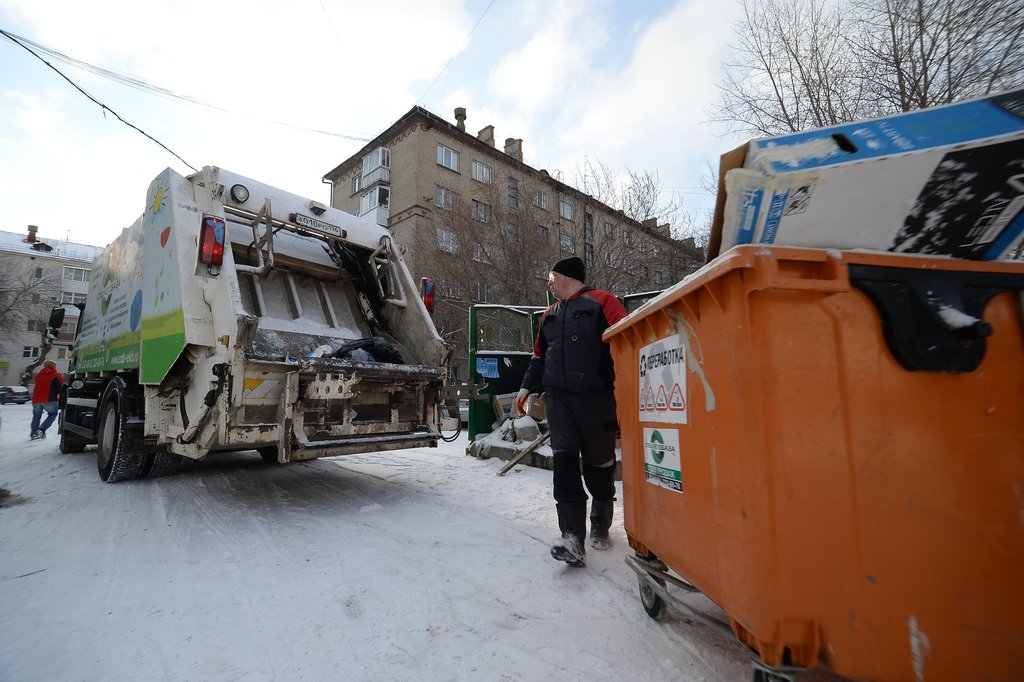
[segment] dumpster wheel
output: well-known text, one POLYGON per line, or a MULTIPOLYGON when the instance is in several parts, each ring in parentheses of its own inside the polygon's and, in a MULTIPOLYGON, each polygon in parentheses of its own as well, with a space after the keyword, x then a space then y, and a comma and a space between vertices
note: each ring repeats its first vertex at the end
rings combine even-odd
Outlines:
POLYGON ((654 589, 650 583, 651 579, 664 588, 666 584, 665 580, 659 577, 638 575, 640 598, 643 606, 650 618, 657 619, 661 612, 664 602, 654 589))

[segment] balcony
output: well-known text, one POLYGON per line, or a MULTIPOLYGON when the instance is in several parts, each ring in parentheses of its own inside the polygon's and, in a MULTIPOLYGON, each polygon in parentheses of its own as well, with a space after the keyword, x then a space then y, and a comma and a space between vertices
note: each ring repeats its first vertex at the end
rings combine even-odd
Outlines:
POLYGON ((376 184, 390 184, 390 168, 379 166, 362 176, 361 188, 364 190, 369 188, 376 184))
POLYGON ((365 217, 375 222, 379 225, 386 228, 388 226, 389 216, 389 208, 384 206, 374 206, 367 211, 360 213, 360 217, 365 217))

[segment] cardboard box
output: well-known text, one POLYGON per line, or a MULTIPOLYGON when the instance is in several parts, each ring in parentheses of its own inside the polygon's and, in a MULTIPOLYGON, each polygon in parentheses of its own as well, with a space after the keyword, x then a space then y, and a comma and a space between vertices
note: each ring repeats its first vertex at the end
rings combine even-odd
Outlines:
POLYGON ((707 260, 738 244, 759 243, 826 248, 875 250, 938 255, 977 260, 996 260, 1006 255, 1024 236, 1024 89, 1006 94, 887 117, 772 138, 754 140, 722 156, 718 197, 707 260))

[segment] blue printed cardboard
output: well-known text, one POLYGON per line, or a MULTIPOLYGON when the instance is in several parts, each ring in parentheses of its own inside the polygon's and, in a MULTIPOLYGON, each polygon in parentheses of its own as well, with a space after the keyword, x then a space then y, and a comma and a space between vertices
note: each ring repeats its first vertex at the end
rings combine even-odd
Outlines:
POLYGON ((757 243, 809 247, 875 250, 937 255, 976 260, 995 260, 1005 257, 1024 237, 1024 89, 997 96, 778 137, 755 140, 724 157, 719 197, 708 259, 735 245, 757 243))

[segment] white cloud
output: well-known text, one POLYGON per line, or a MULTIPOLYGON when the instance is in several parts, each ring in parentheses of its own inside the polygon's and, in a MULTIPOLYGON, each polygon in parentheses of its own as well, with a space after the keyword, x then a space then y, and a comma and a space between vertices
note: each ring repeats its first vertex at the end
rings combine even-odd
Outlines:
MULTIPOLYGON (((455 105, 469 109, 468 132, 493 124, 499 149, 507 137, 522 138, 528 164, 567 172, 587 156, 619 169, 657 170, 667 181, 693 185, 700 164, 724 150, 703 123, 733 6, 710 0, 634 4, 618 0, 494 3, 483 0, 397 0, 386 4, 336 0, 302 0, 296 3, 175 0, 98 0, 92 3, 9 0, 0 9, 0 26, 79 59, 127 72, 176 92, 202 99, 233 113, 212 112, 135 90, 58 62, 54 64, 104 103, 196 166, 214 163, 310 197, 326 198, 321 176, 357 150, 362 142, 303 131, 302 126, 371 139, 419 100, 450 121, 455 105)), ((139 213, 149 180, 167 166, 188 173, 186 165, 100 109, 22 49, 0 39, 0 124, 2 229, 22 230, 25 223, 95 243, 106 243, 139 213)))

